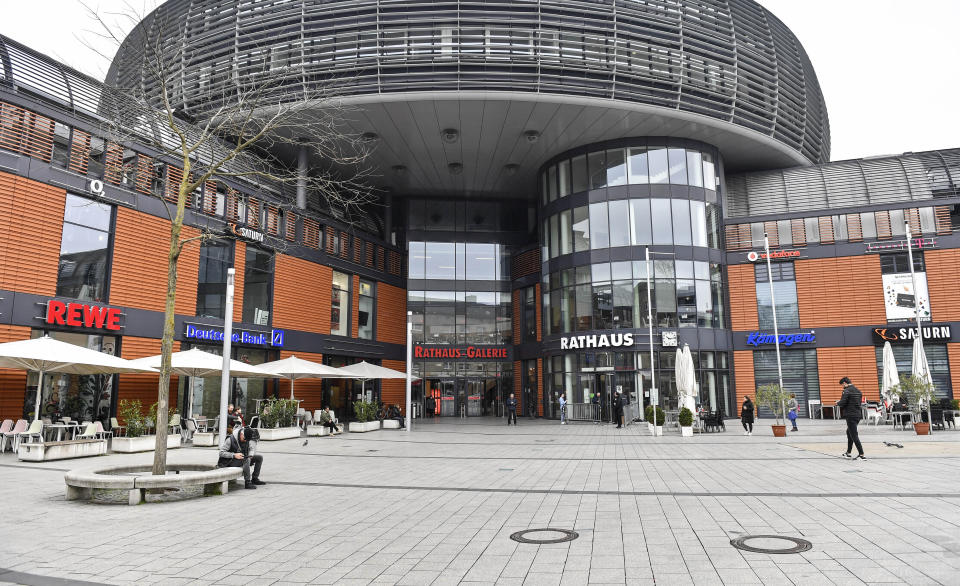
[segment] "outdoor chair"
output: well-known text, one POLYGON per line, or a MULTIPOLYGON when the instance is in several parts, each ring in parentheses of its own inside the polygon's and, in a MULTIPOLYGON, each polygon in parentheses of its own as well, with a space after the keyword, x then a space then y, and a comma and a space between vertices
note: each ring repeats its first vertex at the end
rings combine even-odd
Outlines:
POLYGON ((29 443, 35 438, 41 442, 43 441, 42 432, 43 434, 43 423, 38 420, 34 420, 26 430, 19 433, 15 436, 13 450, 16 453, 20 444, 27 440, 29 443))
POLYGON ((120 425, 116 417, 110 417, 110 430, 113 435, 118 437, 121 435, 125 435, 126 426, 120 425))
POLYGON ((305 411, 302 418, 303 424, 303 428, 305 429, 313 423, 313 419, 312 415, 310 411, 305 411))
POLYGON ((170 418, 168 424, 169 430, 171 434, 177 434, 181 433, 182 429, 181 423, 181 419, 180 415, 175 413, 170 418))
MULTIPOLYGON (((930 405, 930 419, 931 429, 936 428, 945 429, 944 416, 943 408, 938 405, 930 405)), ((928 417, 926 409, 922 413, 922 420, 926 422, 928 417)))
POLYGON ((107 439, 108 435, 112 438, 112 432, 105 430, 101 421, 97 421, 94 423, 96 431, 96 435, 101 439, 107 439))
POLYGON ((12 420, 6 418, 0 425, 0 435, 4 434, 12 430, 14 424, 12 420))
POLYGON ((97 433, 96 426, 92 423, 87 423, 84 427, 83 432, 75 436, 74 439, 95 439, 97 433))
POLYGON ((868 404, 866 413, 867 417, 867 423, 869 424, 872 419, 875 426, 884 418, 881 412, 882 407, 876 405, 868 404))
POLYGON ((16 438, 18 434, 26 430, 28 425, 27 421, 24 419, 19 419, 11 430, 3 433, 0 437, 0 452, 5 452, 8 442, 12 445, 16 445, 16 438))

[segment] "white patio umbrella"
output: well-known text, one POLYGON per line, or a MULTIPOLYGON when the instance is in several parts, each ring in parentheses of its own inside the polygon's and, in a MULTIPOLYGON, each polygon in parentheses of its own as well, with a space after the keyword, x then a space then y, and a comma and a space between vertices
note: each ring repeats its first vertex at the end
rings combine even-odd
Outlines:
POLYGON ((694 365, 691 352, 688 345, 685 343, 683 349, 677 351, 678 354, 675 367, 677 376, 677 385, 680 396, 680 407, 687 407, 692 413, 696 414, 696 385, 694 365))
POLYGON ((335 378, 348 378, 349 376, 342 373, 339 369, 325 365, 301 359, 294 356, 288 358, 261 364, 259 367, 272 373, 278 377, 287 379, 291 381, 290 399, 294 399, 294 381, 300 379, 335 378))
POLYGON ((884 343, 882 354, 882 378, 881 391, 884 398, 891 402, 896 402, 899 398, 892 390, 895 386, 899 384, 899 375, 897 369, 895 357, 890 342, 888 341, 884 343))
POLYGON ((923 346, 921 338, 918 337, 914 339, 913 347, 912 366, 912 375, 929 384, 933 385, 932 377, 930 373, 930 370, 923 346))
POLYGON ((48 336, 42 337, 4 343, 0 344, 0 367, 21 369, 39 372, 35 410, 35 420, 39 419, 44 375, 51 372, 86 375, 103 374, 156 372, 151 368, 116 356, 53 339, 48 336))
MULTIPOLYGON (((360 379, 362 383, 362 393, 365 393, 365 381, 376 379, 406 379, 406 373, 398 371, 361 361, 355 364, 342 367, 337 370, 346 378, 360 379)), ((419 377, 413 377, 414 380, 419 377)))

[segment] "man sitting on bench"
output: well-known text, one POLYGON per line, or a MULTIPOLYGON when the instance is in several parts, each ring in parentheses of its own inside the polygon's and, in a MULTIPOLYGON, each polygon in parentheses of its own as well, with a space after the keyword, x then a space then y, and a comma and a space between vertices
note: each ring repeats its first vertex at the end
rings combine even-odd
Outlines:
POLYGON ((330 411, 328 406, 326 406, 320 415, 320 422, 322 426, 327 427, 330 431, 331 438, 335 433, 340 432, 336 422, 333 417, 333 415, 330 411))
POLYGON ((260 480, 259 475, 264 457, 258 454, 250 455, 248 438, 251 433, 250 428, 239 428, 237 435, 233 435, 233 429, 228 426, 226 440, 221 444, 217 468, 230 467, 242 467, 245 484, 245 489, 256 489, 256 485, 262 485, 267 484, 260 480), (251 462, 254 468, 251 480, 251 462))

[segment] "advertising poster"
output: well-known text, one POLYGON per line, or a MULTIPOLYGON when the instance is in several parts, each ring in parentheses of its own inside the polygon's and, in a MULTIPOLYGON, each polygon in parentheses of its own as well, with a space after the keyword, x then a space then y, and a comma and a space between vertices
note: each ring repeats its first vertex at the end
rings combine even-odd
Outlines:
POLYGON ((925 272, 916 272, 916 279, 917 290, 914 289, 910 273, 885 274, 882 276, 884 291, 884 298, 887 321, 899 321, 912 320, 915 316, 915 303, 919 304, 919 313, 921 320, 931 320, 931 315, 926 276, 925 272))

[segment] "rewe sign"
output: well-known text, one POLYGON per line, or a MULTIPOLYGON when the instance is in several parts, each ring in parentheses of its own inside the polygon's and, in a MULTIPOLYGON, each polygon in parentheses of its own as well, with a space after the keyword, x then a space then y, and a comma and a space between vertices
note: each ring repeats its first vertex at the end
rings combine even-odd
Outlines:
POLYGON ((48 300, 46 309, 45 322, 53 325, 102 329, 117 331, 121 330, 120 319, 122 315, 120 309, 108 307, 91 305, 78 302, 67 302, 56 300, 48 300))

